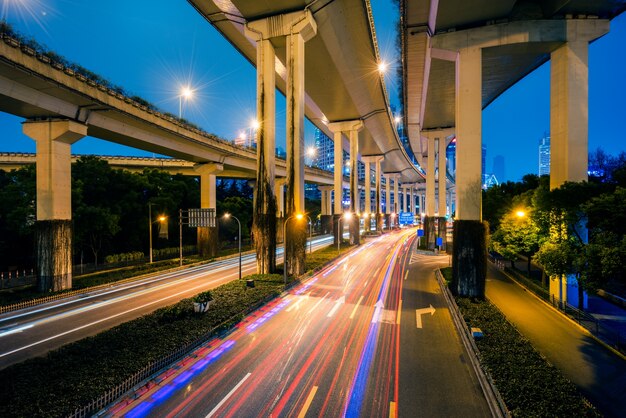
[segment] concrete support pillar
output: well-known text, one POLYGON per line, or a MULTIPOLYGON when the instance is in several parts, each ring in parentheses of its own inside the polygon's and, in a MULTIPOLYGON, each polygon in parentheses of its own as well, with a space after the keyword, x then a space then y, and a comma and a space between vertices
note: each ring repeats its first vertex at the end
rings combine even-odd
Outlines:
POLYGON ((276 266, 276 203, 274 190, 275 166, 275 52, 266 27, 266 19, 245 24, 246 34, 257 42, 257 119, 259 123, 259 127, 256 132, 257 152, 257 172, 252 232, 256 252, 257 272, 261 274, 267 274, 275 272, 276 266))
MULTIPOLYGON (((211 208, 216 209, 216 174, 223 172, 223 165, 213 163, 201 164, 194 166, 194 170, 200 175, 200 208, 211 208)), ((215 227, 197 227, 197 244, 199 256, 208 258, 217 256, 218 248, 218 222, 215 227)))
MULTIPOLYGON (((371 193, 371 170, 370 161, 363 157, 363 161, 365 168, 365 180, 364 178, 365 186, 365 201, 364 199, 365 204, 363 212, 369 216, 372 212, 371 208, 372 204, 371 193)), ((366 230, 370 230, 367 227, 366 230)))
POLYGON ((374 157, 375 169, 375 211, 376 217, 375 222, 377 231, 382 231, 382 222, 381 185, 381 163, 384 157, 380 156, 378 157, 374 157))
POLYGON ((71 145, 88 134, 86 126, 69 120, 57 120, 59 121, 25 122, 22 127, 24 134, 36 141, 36 166, 37 214, 36 231, 37 265, 37 287, 40 292, 65 290, 72 287, 72 243, 71 178, 71 145))
POLYGON ((321 219, 320 217, 321 225, 321 234, 331 234, 333 231, 333 226, 331 204, 331 193, 333 189, 333 186, 319 186, 321 193, 321 219))
MULTIPOLYGON (((363 127, 363 122, 360 120, 350 120, 352 121, 333 122, 328 124, 329 129, 334 133, 335 147, 335 192, 337 197, 337 190, 343 187, 342 181, 343 179, 342 173, 343 163, 342 153, 343 155, 342 133, 346 133, 349 135, 350 157, 350 210, 353 214, 350 223, 350 242, 358 245, 360 242, 359 223, 359 219, 356 215, 359 209, 358 170, 358 133, 363 127)), ((342 214, 341 201, 335 200, 335 215, 342 214)))
MULTIPOLYGON (((258 273, 269 273, 275 271, 276 221, 276 205, 273 192, 275 148, 275 53, 271 42, 271 38, 286 37, 287 59, 286 101, 287 105, 287 191, 286 212, 287 216, 304 211, 304 154, 303 150, 304 114, 304 43, 316 34, 317 27, 310 10, 272 16, 246 23, 244 34, 257 42, 257 119, 260 123, 260 127, 257 131, 257 171, 258 195, 253 228, 257 253, 258 273)), ((290 271, 295 274, 303 273, 306 241, 306 222, 293 222, 293 230, 294 238, 289 241, 285 259, 290 271)))
POLYGON ((343 155, 342 132, 343 131, 339 130, 334 132, 334 215, 341 215, 343 212, 342 202, 343 198, 343 155))
MULTIPOLYGON (((550 118, 550 132, 551 136, 550 153, 550 189, 558 188, 567 181, 578 182, 588 180, 588 43, 608 32, 608 25, 585 21, 567 20, 567 43, 551 53, 550 118)), ((576 277, 550 277, 550 297, 562 307, 567 301, 567 281, 576 282, 576 277)), ((586 230, 580 236, 587 236, 586 230)), ((586 229, 583 225, 579 229, 586 229)))
POLYGON ((283 228, 283 224, 285 217, 286 210, 285 209, 285 185, 288 180, 284 177, 280 178, 275 178, 274 185, 274 189, 276 204, 276 226, 277 224, 276 233, 276 242, 279 243, 284 242, 283 228))
POLYGON ((567 181, 587 181, 588 159, 588 43, 608 32, 608 26, 603 25, 599 27, 594 23, 590 24, 584 21, 567 20, 567 42, 551 54, 550 117, 550 133, 551 137, 550 152, 550 189, 557 188, 567 181))
POLYGON ((445 138, 438 138, 438 154, 437 158, 438 162, 438 213, 439 217, 445 217, 447 214, 447 210, 446 199, 447 195, 446 186, 447 181, 446 170, 446 142, 445 138))

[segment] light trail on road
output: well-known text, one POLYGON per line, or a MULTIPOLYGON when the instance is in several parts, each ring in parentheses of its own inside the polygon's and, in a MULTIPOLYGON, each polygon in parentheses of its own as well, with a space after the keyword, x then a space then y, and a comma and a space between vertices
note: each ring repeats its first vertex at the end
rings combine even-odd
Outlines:
MULTIPOLYGON (((103 289, 9 313, 0 315, 0 368, 46 352, 70 342, 95 334, 121 323, 151 312, 160 307, 170 305, 184 298, 192 296, 202 291, 216 287, 238 277, 238 259, 236 255, 231 258, 171 272, 153 274, 148 277, 111 286, 103 289)), ((254 253, 242 256, 242 275, 256 274, 256 261, 254 253)), ((333 237, 325 236, 313 239, 313 249, 317 250, 332 244, 333 237)), ((283 250, 281 246, 277 250, 277 261, 282 261, 283 250)))
POLYGON ((395 416, 398 410, 398 358, 399 328, 397 321, 403 278, 414 235, 410 231, 388 234, 373 240, 332 263, 313 277, 247 317, 229 335, 212 339, 189 356, 163 371, 140 388, 131 396, 123 398, 104 412, 114 416, 142 417, 147 416, 177 417, 306 416, 358 416, 395 416))

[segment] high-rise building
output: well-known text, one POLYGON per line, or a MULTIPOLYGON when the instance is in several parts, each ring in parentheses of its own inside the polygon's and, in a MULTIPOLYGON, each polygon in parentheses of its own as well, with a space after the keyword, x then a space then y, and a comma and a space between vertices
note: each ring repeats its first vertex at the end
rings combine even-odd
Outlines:
POLYGON ((486 159, 487 151, 485 146, 483 144, 482 148, 481 157, 481 171, 482 179, 485 179, 486 175, 486 159))
POLYGON ((546 175, 550 175, 550 137, 548 134, 544 134, 544 137, 540 140, 538 150, 539 148, 539 168, 538 172, 539 176, 546 175))
POLYGON ((320 130, 316 128, 315 131, 315 141, 316 155, 313 161, 313 165, 321 169, 329 171, 334 171, 334 143, 325 133, 320 130))
POLYGON ((493 162, 492 171, 496 178, 502 181, 506 178, 505 160, 503 155, 497 155, 493 158, 493 162))

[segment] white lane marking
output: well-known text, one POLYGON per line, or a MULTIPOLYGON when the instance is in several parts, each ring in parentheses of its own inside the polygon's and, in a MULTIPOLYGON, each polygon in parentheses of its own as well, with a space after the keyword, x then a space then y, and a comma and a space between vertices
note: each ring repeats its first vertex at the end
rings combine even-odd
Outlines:
POLYGON ((364 297, 363 294, 359 299, 357 303, 355 305, 353 309, 349 318, 349 319, 353 319, 358 308, 364 297))
POLYGON ((345 303, 345 296, 343 296, 336 301, 334 306, 328 314, 327 317, 331 317, 334 316, 334 315, 340 306, 345 303))
POLYGON ((371 323, 376 323, 380 321, 381 319, 381 314, 383 310, 384 306, 383 300, 379 300, 375 305, 375 311, 371 321, 371 323))
POLYGON ((319 306, 321 302, 325 300, 325 299, 330 293, 331 292, 327 292, 326 295, 325 295, 321 298, 320 299, 308 312, 308 314, 310 314, 319 306))
POLYGON ((173 294, 167 296, 157 300, 154 300, 148 303, 110 316, 106 318, 102 318, 98 320, 55 335, 41 340, 16 349, 0 354, 0 358, 43 343, 91 326, 126 314, 163 301, 180 295, 196 289, 206 287, 205 283, 201 284, 201 285, 173 294))
POLYGON ((246 374, 246 375, 215 407, 214 409, 210 411, 206 418, 209 418, 213 416, 219 409, 236 391, 249 377, 251 374, 250 372, 246 374))

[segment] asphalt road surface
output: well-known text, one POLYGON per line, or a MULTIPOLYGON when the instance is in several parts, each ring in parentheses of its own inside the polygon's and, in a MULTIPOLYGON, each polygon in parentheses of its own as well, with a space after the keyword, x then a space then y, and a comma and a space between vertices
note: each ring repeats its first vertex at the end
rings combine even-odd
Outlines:
POLYGON ((129 396, 124 397, 104 411, 104 415, 135 417, 210 417, 303 416, 441 417, 486 417, 490 413, 453 325, 442 295, 436 284, 433 271, 440 263, 447 263, 447 257, 425 257, 412 254, 415 230, 392 233, 369 240, 359 248, 335 261, 313 277, 246 318, 230 334, 213 339, 176 364, 158 373, 129 396))
POLYGON ((578 387, 583 394, 607 417, 626 417, 626 361, 599 343, 578 327, 546 304, 530 294, 489 263, 486 290, 486 296, 492 301, 532 344, 532 345, 578 387))
MULTIPOLYGON (((238 256, 232 258, 178 271, 151 275, 143 279, 72 297, 33 307, 0 315, 0 369, 36 356, 40 356, 51 350, 66 344, 98 333, 151 312, 157 309, 238 278, 238 256)), ((245 255, 242 259, 242 276, 256 273, 255 255, 245 255)), ((319 249, 332 244, 332 237, 324 236, 313 239, 313 250, 319 249)), ((282 261, 282 247, 277 250, 277 260, 282 261)))

